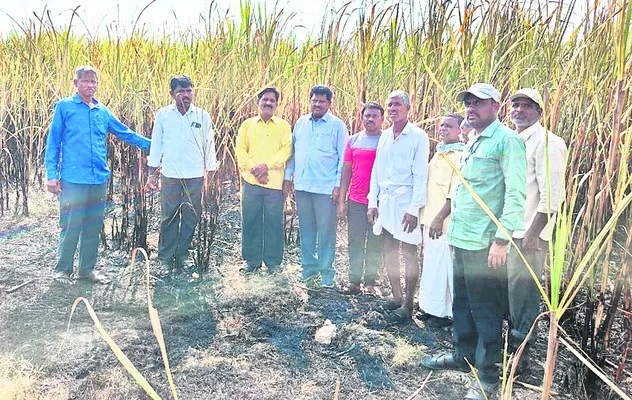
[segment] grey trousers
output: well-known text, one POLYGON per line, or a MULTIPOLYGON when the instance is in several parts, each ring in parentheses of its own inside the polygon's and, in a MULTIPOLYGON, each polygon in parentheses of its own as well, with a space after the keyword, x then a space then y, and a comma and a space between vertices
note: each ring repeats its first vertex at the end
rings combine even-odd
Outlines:
POLYGON ((284 196, 282 191, 251 184, 242 179, 242 258, 251 266, 260 267, 263 260, 269 270, 281 265, 283 258, 284 241, 283 230, 283 220, 284 196))
POLYGON ((506 313, 505 298, 506 270, 504 266, 497 269, 488 267, 488 260, 489 248, 473 251, 454 247, 454 261, 453 336, 455 348, 455 357, 459 360, 466 358, 479 370, 478 375, 482 382, 492 383, 499 382, 499 372, 496 364, 502 362, 502 326, 503 318, 506 313))
POLYGON ((366 285, 374 285, 378 277, 380 268, 383 260, 383 236, 377 236, 373 234, 371 226, 368 221, 367 216, 368 205, 363 204, 348 200, 348 241, 349 263, 349 283, 360 284, 364 272, 364 281, 366 285))
MULTIPOLYGON (((515 249, 511 249, 507 257, 507 269, 508 281, 507 290, 509 310, 509 326, 511 338, 515 343, 522 342, 528 333, 539 313, 540 300, 541 296, 537 286, 527 268, 515 249)), ((541 280, 548 247, 548 242, 539 239, 541 250, 524 252, 522 248, 522 239, 514 239, 529 264, 538 278, 541 280)), ((529 340, 530 345, 534 343, 536 336, 534 331, 529 340)))
POLYGON ((75 184, 62 181, 61 186, 62 191, 59 196, 60 206, 60 223, 61 229, 58 251, 58 260, 55 270, 59 272, 72 272, 74 257, 77 248, 79 244, 79 262, 78 275, 87 275, 93 270, 96 263, 101 232, 103 224, 106 194, 106 183, 94 185, 86 184, 75 184))
POLYGON ((201 201, 203 178, 180 179, 168 178, 162 175, 161 184, 161 221, 158 251, 158 258, 163 262, 171 262, 174 256, 179 257, 188 256, 188 252, 196 226, 201 216, 201 201))

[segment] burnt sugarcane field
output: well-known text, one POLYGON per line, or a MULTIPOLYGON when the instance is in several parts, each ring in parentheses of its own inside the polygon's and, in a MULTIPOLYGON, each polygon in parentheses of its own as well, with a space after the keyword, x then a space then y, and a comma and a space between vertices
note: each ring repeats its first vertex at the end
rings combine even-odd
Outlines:
POLYGON ((489 0, 334 1, 320 5, 225 0, 183 7, 156 0, 138 4, 133 15, 106 16, 94 27, 88 18, 106 5, 34 5, 24 19, 0 4, 6 27, 0 29, 0 399, 631 399, 632 391, 632 4, 630 0, 587 1, 489 0), (192 25, 179 21, 175 13, 186 9, 195 14, 192 25))

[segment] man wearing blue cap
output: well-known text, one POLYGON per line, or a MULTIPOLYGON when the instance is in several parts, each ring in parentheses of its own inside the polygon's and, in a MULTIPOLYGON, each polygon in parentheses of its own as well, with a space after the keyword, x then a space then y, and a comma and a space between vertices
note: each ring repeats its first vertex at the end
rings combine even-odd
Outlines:
POLYGON ((452 222, 448 231, 448 241, 454 248, 454 272, 453 327, 454 353, 423 359, 423 364, 430 369, 453 369, 467 371, 471 370, 465 360, 477 368, 480 384, 473 382, 464 399, 483 399, 493 394, 498 388, 499 375, 497 364, 501 362, 502 348, 502 324, 506 306, 506 271, 505 266, 509 245, 509 240, 513 232, 524 228, 524 215, 526 196, 526 161, 525 144, 518 134, 500 122, 497 117, 500 99, 500 92, 490 84, 478 83, 458 95, 457 100, 464 102, 467 120, 476 132, 475 138, 464 152, 461 165, 461 172, 465 181, 458 185, 452 203, 452 222), (505 229, 498 228, 480 205, 479 201, 484 202, 505 229))

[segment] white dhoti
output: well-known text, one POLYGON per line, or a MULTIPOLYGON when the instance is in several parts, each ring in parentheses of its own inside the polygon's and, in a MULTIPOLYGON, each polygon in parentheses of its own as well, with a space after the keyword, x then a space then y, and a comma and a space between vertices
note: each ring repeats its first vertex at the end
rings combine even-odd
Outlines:
POLYGON ((420 287, 419 306, 422 311, 437 317, 452 317, 453 283, 453 258, 447 240, 447 234, 443 233, 438 239, 431 239, 429 236, 429 227, 424 225, 423 232, 423 266, 420 287))
POLYGON ((410 233, 404 231, 402 222, 407 209, 409 208, 412 198, 412 187, 406 186, 401 186, 395 189, 389 188, 380 188, 378 211, 378 217, 374 226, 374 233, 379 234, 382 228, 387 230, 397 240, 414 245, 421 243, 421 230, 419 225, 410 233))

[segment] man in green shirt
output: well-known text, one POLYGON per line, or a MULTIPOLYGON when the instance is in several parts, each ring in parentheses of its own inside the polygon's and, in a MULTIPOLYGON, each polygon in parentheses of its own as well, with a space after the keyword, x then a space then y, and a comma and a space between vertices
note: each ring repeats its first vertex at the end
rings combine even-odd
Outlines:
POLYGON ((452 222, 448 231, 448 241, 454 248, 454 274, 453 327, 454 352, 422 360, 425 366, 432 369, 453 369, 470 371, 465 359, 477 368, 482 388, 474 381, 464 399, 482 399, 496 391, 498 386, 499 374, 496 364, 501 362, 502 348, 502 323, 506 308, 506 297, 504 290, 507 278, 505 265, 509 248, 508 240, 514 230, 523 230, 526 195, 526 155, 524 142, 517 133, 499 122, 497 116, 501 94, 490 84, 478 83, 458 95, 457 100, 464 102, 467 120, 476 132, 476 138, 464 152, 461 164, 461 172, 466 182, 497 218, 507 232, 508 236, 496 225, 482 208, 463 182, 458 185, 452 203, 452 222))

